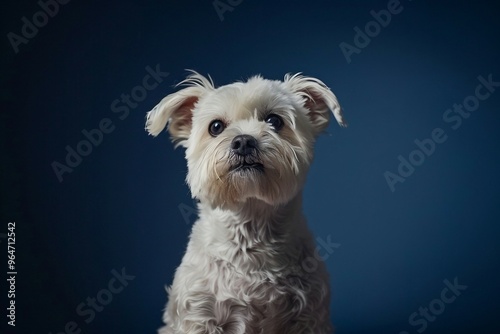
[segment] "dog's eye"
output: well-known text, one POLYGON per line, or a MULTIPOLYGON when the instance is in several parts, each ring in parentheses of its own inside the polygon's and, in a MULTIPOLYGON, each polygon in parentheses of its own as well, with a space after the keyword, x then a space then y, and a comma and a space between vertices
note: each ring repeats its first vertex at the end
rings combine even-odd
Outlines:
POLYGON ((223 122, 219 120, 215 120, 211 122, 209 126, 209 133, 213 136, 215 137, 222 133, 225 128, 225 126, 223 122))
POLYGON ((284 124, 283 119, 279 116, 275 114, 271 114, 266 117, 265 122, 269 124, 273 127, 275 131, 277 131, 281 130, 284 124))

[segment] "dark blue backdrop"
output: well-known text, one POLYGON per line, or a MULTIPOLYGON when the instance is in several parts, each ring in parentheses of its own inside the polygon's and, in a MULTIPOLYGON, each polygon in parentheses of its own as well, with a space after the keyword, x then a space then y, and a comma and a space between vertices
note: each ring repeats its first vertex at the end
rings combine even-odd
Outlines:
MULTIPOLYGON (((189 208, 194 206, 184 179, 186 171, 183 149, 174 150, 165 133, 155 140, 143 131, 145 113, 186 76, 186 67, 211 74, 217 84, 224 84, 260 73, 268 78, 281 79, 286 72, 301 72, 322 79, 338 96, 351 127, 344 130, 332 123, 328 134, 319 140, 305 192, 305 212, 317 237, 335 243, 327 259, 333 290, 332 317, 339 333, 499 333, 500 296, 499 263, 499 130, 500 82, 499 11, 493 1, 393 1, 216 1, 199 1, 74 1, 49 7, 33 0, 1 5, 2 19, 1 204, 1 230, 2 268, 6 267, 7 222, 16 220, 16 327, 7 326, 5 314, 1 321, 9 333, 152 333, 159 327, 166 296, 163 285, 169 284, 183 253, 194 216, 189 208), (88 154, 80 158, 65 159, 71 149, 88 154), (465 104, 463 116, 453 110, 455 104, 465 104), (154 70, 162 71, 154 78, 143 81, 154 70), (424 141, 426 147, 420 150, 414 140, 424 141), (86 144, 86 134, 93 137, 94 144, 86 144), (481 80, 494 81, 480 89, 481 80), (117 280, 123 269, 128 277, 117 280), (102 135, 92 130, 101 127, 102 135)), ((7 286, 1 293, 6 302, 7 286)))

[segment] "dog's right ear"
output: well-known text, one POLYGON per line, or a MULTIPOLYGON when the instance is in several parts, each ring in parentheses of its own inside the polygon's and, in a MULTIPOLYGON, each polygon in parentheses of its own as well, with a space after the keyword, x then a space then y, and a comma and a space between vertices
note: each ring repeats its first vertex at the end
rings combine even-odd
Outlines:
POLYGON ((162 99, 152 110, 147 113, 146 120, 146 129, 150 135, 155 136, 159 135, 168 124, 168 129, 172 141, 176 147, 180 145, 186 147, 186 141, 189 137, 192 126, 192 113, 195 106, 199 99, 210 90, 214 90, 213 82, 209 76, 208 79, 195 71, 176 86, 185 85, 190 86, 175 93, 169 95, 162 99))

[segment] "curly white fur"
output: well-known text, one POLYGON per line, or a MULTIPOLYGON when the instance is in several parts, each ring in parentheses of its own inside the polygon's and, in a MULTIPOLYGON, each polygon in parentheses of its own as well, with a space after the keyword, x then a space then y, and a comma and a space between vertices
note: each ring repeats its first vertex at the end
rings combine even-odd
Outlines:
POLYGON ((329 297, 328 276, 323 263, 319 261, 313 271, 304 263, 314 257, 315 245, 302 214, 301 192, 313 154, 314 140, 328 125, 331 111, 341 126, 346 126, 336 96, 319 80, 298 74, 285 76, 284 81, 270 81, 257 76, 246 81, 215 88, 211 79, 194 72, 180 84, 189 86, 166 97, 147 115, 146 128, 152 135, 157 136, 168 124, 173 142, 186 148, 188 167, 187 181, 194 197, 199 200, 199 219, 194 225, 186 252, 174 278, 173 284, 168 288, 169 300, 164 316, 165 326, 160 330, 160 334, 279 334, 326 334, 333 332, 329 317, 329 297), (263 171, 250 170, 235 172, 231 167, 236 161, 231 149, 232 138, 242 134, 254 137, 258 144, 254 158, 263 166, 263 171), (213 136, 207 131, 212 120, 220 120, 226 128, 220 135, 213 136), (285 125, 278 131, 265 121, 270 114, 278 115, 285 125))

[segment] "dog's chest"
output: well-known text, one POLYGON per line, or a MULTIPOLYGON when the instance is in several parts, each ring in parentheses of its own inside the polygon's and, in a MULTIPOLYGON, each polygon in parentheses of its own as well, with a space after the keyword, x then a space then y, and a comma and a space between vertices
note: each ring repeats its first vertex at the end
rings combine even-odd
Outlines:
MULTIPOLYGON (((268 272, 263 272, 244 275, 233 271, 230 275, 222 278, 221 285, 214 292, 219 303, 222 303, 226 309, 231 309, 232 313, 230 316, 235 323, 244 319, 247 327, 246 334, 274 333, 274 328, 284 328, 290 320, 302 310, 305 306, 306 292, 301 278, 292 275, 287 277, 280 275, 273 275, 268 272), (262 332, 263 328, 267 331, 262 332)), ((233 321, 226 321, 227 324, 233 321)))
POLYGON ((233 225, 231 229, 215 229, 202 223, 194 229, 188 256, 193 263, 198 278, 205 287, 202 294, 206 296, 204 308, 213 310, 214 321, 227 333, 240 333, 237 326, 244 324, 245 334, 284 333, 283 328, 289 328, 309 305, 308 300, 312 291, 324 291, 324 282, 315 275, 305 272, 301 265, 306 257, 311 256, 313 248, 308 239, 301 235, 282 230, 272 229, 267 226, 257 230, 258 225, 233 225))

